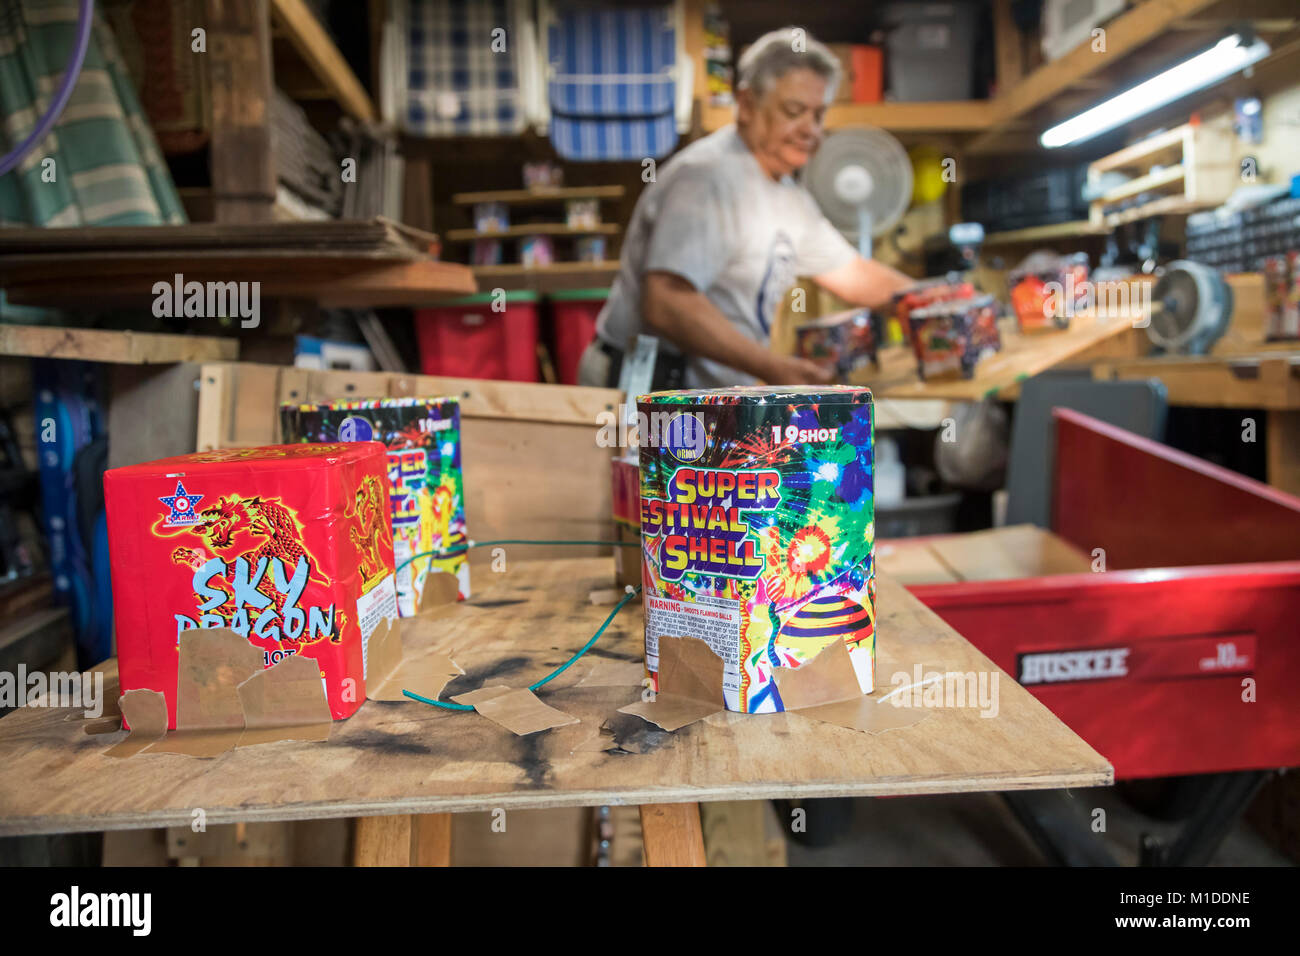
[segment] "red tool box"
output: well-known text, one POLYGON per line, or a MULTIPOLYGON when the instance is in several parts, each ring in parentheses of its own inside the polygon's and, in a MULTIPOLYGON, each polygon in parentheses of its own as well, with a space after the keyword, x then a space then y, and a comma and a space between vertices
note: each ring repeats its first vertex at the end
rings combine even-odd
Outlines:
POLYGON ((1118 779, 1300 766, 1300 499, 1074 411, 1053 411, 1056 426, 1053 533, 1102 571, 908 586, 911 591, 998 665, 1026 685, 1043 703, 1113 764, 1118 779))

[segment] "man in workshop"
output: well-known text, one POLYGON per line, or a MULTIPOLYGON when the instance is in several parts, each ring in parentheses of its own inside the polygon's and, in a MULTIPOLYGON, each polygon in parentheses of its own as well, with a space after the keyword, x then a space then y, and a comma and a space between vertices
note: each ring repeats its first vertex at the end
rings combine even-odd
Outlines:
POLYGON ((791 177, 810 160, 822 138, 825 113, 839 78, 839 63, 822 44, 788 28, 765 34, 739 59, 736 122, 691 144, 667 161, 638 200, 625 239, 619 271, 597 325, 597 337, 581 357, 579 384, 616 387, 624 353, 642 333, 660 338, 653 388, 714 387, 763 382, 786 385, 826 383, 830 373, 808 360, 774 354, 767 345, 778 305, 799 276, 811 276, 820 286, 855 306, 882 307, 896 291, 914 282, 894 269, 861 257, 821 213, 811 196, 791 177))

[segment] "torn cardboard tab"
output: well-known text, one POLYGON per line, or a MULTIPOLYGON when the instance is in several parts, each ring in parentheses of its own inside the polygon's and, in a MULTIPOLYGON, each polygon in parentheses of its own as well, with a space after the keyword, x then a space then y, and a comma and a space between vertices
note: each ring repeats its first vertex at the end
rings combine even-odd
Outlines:
POLYGON ((916 724, 928 714, 926 710, 896 706, 890 700, 862 695, 855 699, 800 709, 798 714, 850 729, 872 734, 902 728, 916 724))
POLYGON ((322 741, 328 739, 332 724, 332 717, 319 666, 315 660, 301 655, 293 655, 250 677, 238 686, 237 691, 244 713, 244 729, 236 746, 242 747, 283 740, 322 741))
POLYGON ((590 671, 575 686, 593 686, 597 687, 620 686, 641 686, 647 677, 644 665, 641 661, 628 661, 599 658, 590 671))
POLYGON ((782 667, 774 668, 773 674, 784 709, 790 711, 855 699, 863 696, 847 646, 844 641, 837 638, 831 642, 811 660, 796 668, 782 667))
POLYGON ((455 702, 473 706, 477 712, 518 735, 523 736, 556 727, 579 723, 579 719, 549 706, 542 702, 531 690, 495 685, 452 697, 455 702))
POLYGON ((126 738, 104 752, 106 756, 121 758, 133 756, 163 738, 167 732, 168 716, 165 696, 161 692, 145 689, 136 689, 126 692, 119 701, 120 712, 124 715, 131 728, 126 738))
POLYGON ((239 684, 263 670, 263 652, 246 639, 227 628, 212 629, 192 629, 180 632, 179 648, 176 730, 150 747, 149 752, 177 753, 201 757, 211 757, 233 748, 237 743, 245 725, 243 709, 237 689, 239 684))
POLYGON ((459 580, 454 574, 431 567, 426 576, 421 593, 420 610, 421 614, 445 605, 457 603, 459 596, 459 580))
POLYGON ((671 732, 724 710, 723 685, 724 661, 702 640, 691 637, 661 636, 658 642, 659 654, 658 691, 652 701, 639 701, 619 709, 619 712, 634 715, 671 732))
POLYGON ((369 699, 388 701, 409 701, 402 693, 404 689, 431 699, 437 699, 447 684, 455 677, 465 673, 447 654, 432 653, 410 658, 406 657, 401 638, 399 618, 389 618, 377 626, 368 641, 366 653, 366 694, 369 699))
POLYGON ((261 650, 228 629, 195 629, 182 633, 179 649, 176 730, 167 733, 166 697, 157 690, 132 690, 121 698, 121 708, 132 730, 128 738, 106 752, 122 758, 142 751, 212 758, 233 748, 283 740, 323 740, 328 738, 333 721, 318 661, 304 654, 291 655, 264 670, 261 650))

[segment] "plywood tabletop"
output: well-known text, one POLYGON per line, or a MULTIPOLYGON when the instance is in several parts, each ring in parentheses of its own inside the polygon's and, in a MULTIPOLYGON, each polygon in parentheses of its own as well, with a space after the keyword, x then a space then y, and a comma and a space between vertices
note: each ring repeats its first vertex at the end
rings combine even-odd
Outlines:
POLYGON ((1095 318, 1091 315, 1076 316, 1069 329, 1024 335, 1002 322, 1003 347, 1000 351, 983 359, 976 365, 973 377, 923 382, 919 377, 915 356, 911 346, 894 346, 880 349, 879 366, 852 373, 849 380, 854 384, 870 386, 877 399, 944 399, 956 401, 974 401, 1011 390, 1022 380, 1070 360, 1133 327, 1134 314, 1125 314, 1104 318, 1095 318))
MULTIPOLYGON (((475 713, 444 711, 416 702, 368 702, 323 743, 282 742, 233 750, 210 760, 150 752, 120 760, 103 755, 124 733, 88 736, 69 710, 24 708, 0 721, 0 835, 187 825, 200 807, 210 823, 564 806, 859 795, 868 796, 1102 785, 1114 779, 1110 765, 1048 710, 900 586, 885 577, 878 586, 880 650, 877 697, 892 690, 891 676, 914 668, 998 674, 997 716, 985 717, 977 707, 928 708, 919 723, 870 735, 792 713, 756 716, 720 713, 670 734, 616 709, 639 698, 639 686, 595 686, 581 683, 599 662, 641 660, 641 612, 635 603, 619 616, 590 654, 539 693, 542 700, 581 721, 521 738, 475 713)), ((494 683, 525 687, 568 658, 597 628, 611 606, 591 604, 589 594, 614 582, 611 558, 526 562, 510 556, 506 573, 480 571, 470 603, 408 623, 402 632, 409 651, 448 650, 466 672, 445 689, 443 698, 494 683)))

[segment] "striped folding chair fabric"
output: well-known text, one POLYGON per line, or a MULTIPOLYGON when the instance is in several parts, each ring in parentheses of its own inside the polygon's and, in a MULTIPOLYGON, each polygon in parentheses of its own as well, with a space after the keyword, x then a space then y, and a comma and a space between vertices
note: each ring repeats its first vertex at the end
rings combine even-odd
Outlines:
POLYGON ((628 8, 583 6, 559 7, 548 29, 550 135, 557 152, 565 159, 587 161, 630 160, 664 156, 676 146, 676 36, 671 6, 628 8))

